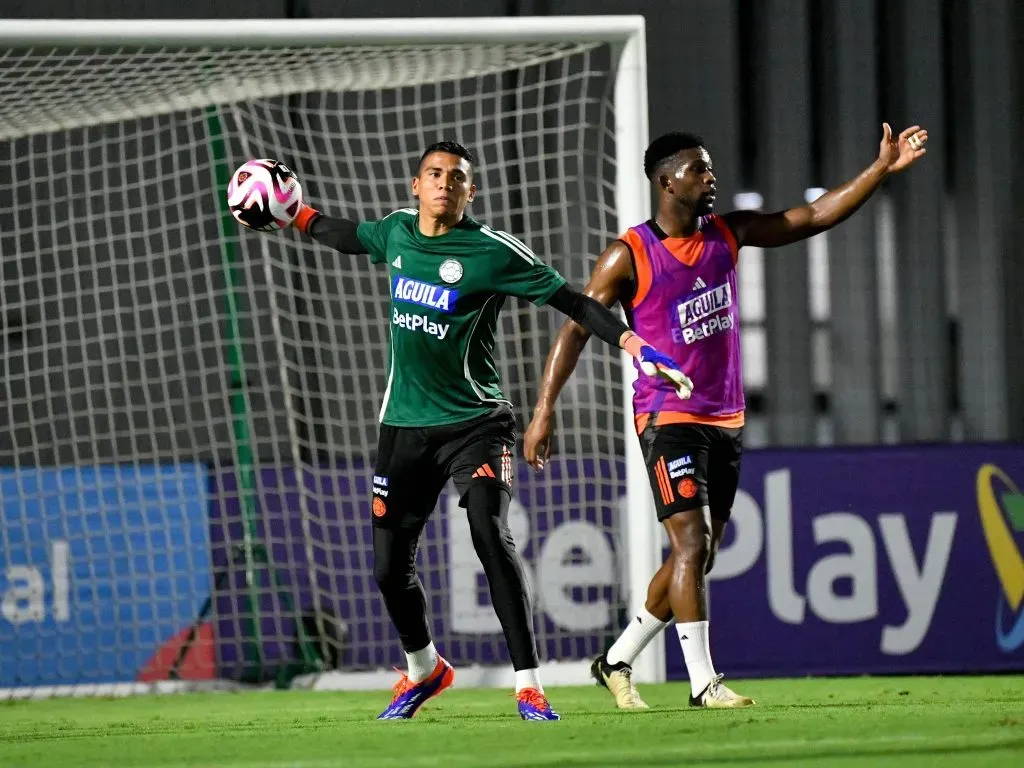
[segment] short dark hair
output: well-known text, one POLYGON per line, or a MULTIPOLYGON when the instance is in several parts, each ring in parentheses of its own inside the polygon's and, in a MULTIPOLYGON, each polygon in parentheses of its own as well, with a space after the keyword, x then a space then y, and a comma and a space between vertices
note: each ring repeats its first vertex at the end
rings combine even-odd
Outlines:
POLYGON ((440 141, 429 145, 423 152, 420 158, 418 167, 422 166, 424 159, 433 152, 442 152, 458 156, 468 161, 471 165, 475 165, 476 160, 472 152, 464 146, 454 141, 440 141))
POLYGON ((664 162, 679 152, 684 150, 704 147, 704 140, 696 134, 681 132, 671 132, 661 135, 652 141, 645 152, 644 159, 644 170, 647 177, 653 180, 655 173, 664 162))

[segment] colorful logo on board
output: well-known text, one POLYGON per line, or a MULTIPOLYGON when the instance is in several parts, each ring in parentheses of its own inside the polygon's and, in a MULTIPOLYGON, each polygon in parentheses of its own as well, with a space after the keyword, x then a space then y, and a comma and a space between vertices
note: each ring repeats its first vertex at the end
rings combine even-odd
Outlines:
POLYGON ((978 507, 984 534, 1001 589, 997 597, 995 631, 997 645, 1004 653, 1012 653, 1024 645, 1024 556, 1021 544, 1024 539, 1024 495, 1009 476, 994 464, 985 464, 978 471, 976 487, 978 507))

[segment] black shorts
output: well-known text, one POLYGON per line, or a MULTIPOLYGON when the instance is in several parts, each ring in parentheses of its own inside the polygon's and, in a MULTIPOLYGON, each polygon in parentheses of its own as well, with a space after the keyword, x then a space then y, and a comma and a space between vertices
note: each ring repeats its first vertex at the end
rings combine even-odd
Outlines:
POLYGON ((742 428, 726 428, 697 424, 686 423, 658 426, 648 425, 639 437, 660 522, 676 513, 709 506, 712 519, 724 521, 729 519, 739 480, 742 451, 742 428))
POLYGON ((466 492, 472 483, 491 483, 504 490, 511 496, 513 469, 512 453, 517 437, 514 417, 509 407, 500 407, 491 413, 465 422, 437 427, 401 427, 381 425, 372 488, 371 515, 373 525, 411 530, 422 529, 448 479, 453 478, 463 507, 466 492))

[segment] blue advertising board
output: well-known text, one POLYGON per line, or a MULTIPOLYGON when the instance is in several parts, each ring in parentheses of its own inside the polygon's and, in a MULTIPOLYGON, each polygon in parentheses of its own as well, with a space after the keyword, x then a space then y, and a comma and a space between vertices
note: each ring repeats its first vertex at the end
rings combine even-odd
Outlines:
POLYGON ((0 469, 0 685, 4 687, 122 682, 133 681, 160 647, 192 622, 210 589, 206 468, 195 463, 170 466, 134 465, 69 468, 0 469))

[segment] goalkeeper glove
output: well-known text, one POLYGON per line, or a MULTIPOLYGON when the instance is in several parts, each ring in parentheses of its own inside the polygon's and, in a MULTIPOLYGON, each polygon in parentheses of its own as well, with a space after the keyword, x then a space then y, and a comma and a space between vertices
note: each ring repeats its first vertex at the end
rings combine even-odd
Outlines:
POLYGON ((302 232, 308 235, 312 223, 323 214, 304 202, 300 206, 299 210, 291 224, 302 232))
POLYGON ((679 368, 678 364, 670 357, 658 351, 636 334, 631 334, 621 346, 639 362, 641 371, 645 374, 651 376, 659 376, 667 381, 672 385, 680 399, 687 399, 692 395, 693 383, 679 368))

